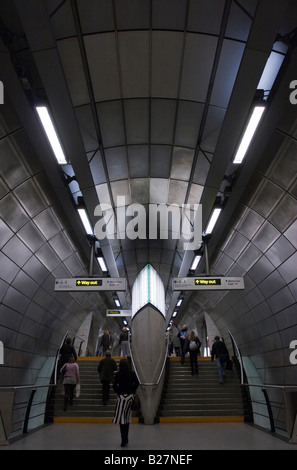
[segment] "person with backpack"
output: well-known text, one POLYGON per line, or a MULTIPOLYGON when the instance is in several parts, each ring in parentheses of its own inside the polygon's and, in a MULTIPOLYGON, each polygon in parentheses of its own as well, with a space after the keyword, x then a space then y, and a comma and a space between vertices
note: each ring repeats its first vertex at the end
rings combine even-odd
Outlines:
POLYGON ((200 352, 201 342, 197 335, 194 334, 196 333, 192 330, 188 336, 186 337, 185 344, 185 352, 189 352, 190 358, 191 370, 191 374, 194 375, 194 371, 197 375, 198 373, 198 355, 200 352))

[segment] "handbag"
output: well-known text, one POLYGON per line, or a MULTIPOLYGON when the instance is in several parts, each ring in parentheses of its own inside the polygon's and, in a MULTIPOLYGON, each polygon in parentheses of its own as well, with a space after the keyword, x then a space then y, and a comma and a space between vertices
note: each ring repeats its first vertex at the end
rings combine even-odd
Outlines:
POLYGON ((139 396, 136 394, 135 394, 133 399, 131 409, 134 411, 139 411, 141 408, 141 404, 139 396))

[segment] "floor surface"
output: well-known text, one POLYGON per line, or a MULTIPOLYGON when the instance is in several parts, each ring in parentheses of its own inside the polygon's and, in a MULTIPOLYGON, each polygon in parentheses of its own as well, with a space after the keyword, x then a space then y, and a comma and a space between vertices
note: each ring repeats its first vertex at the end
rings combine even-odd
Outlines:
POLYGON ((147 425, 132 423, 130 426, 128 447, 121 448, 120 441, 119 425, 106 423, 95 424, 54 423, 34 432, 28 434, 8 446, 0 446, 0 451, 19 450, 99 450, 108 452, 112 450, 127 452, 145 450, 195 451, 200 450, 297 450, 297 446, 248 424, 244 423, 163 423, 152 425, 147 425))

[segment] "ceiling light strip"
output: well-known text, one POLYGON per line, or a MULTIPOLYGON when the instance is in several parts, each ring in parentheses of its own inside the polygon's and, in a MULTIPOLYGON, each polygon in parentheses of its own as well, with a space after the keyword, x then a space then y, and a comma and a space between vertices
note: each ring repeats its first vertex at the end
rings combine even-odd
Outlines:
POLYGON ((242 139, 235 156, 233 162, 235 164, 240 164, 243 160, 254 135, 259 124, 262 116, 266 106, 255 106, 248 124, 245 131, 242 139))
POLYGON ((48 110, 45 106, 37 106, 36 109, 42 124, 51 146, 57 160, 59 164, 67 164, 67 161, 61 145, 58 137, 48 110))

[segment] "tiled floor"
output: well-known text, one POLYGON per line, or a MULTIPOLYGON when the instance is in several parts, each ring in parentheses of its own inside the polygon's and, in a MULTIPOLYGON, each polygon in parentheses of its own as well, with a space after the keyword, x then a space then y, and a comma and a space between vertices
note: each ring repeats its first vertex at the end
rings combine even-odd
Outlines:
POLYGON ((130 424, 129 441, 128 447, 120 448, 120 439, 119 426, 114 424, 90 424, 54 423, 40 430, 30 433, 8 446, 0 447, 0 450, 97 450, 107 451, 114 450, 126 452, 144 450, 169 450, 174 451, 209 450, 297 450, 297 446, 256 428, 248 424, 242 423, 164 423, 152 425, 130 424))

